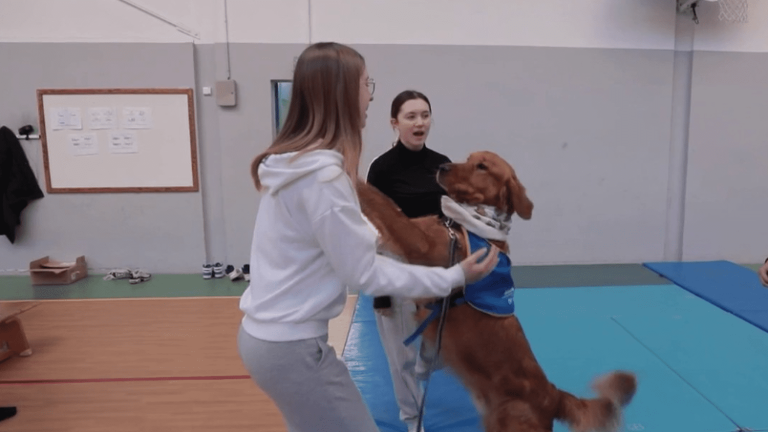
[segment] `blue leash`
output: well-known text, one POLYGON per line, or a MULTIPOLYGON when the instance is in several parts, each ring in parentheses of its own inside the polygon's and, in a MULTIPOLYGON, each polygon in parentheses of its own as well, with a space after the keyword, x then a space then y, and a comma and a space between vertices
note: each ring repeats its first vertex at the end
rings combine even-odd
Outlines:
MULTIPOLYGON (((447 299, 442 299, 438 302, 428 304, 424 307, 432 311, 429 316, 425 319, 409 337, 405 339, 403 343, 407 346, 414 342, 424 331, 430 323, 440 316, 441 312, 444 313, 442 303, 447 299)), ((466 300, 462 295, 454 301, 448 306, 457 306, 466 302, 466 300)))

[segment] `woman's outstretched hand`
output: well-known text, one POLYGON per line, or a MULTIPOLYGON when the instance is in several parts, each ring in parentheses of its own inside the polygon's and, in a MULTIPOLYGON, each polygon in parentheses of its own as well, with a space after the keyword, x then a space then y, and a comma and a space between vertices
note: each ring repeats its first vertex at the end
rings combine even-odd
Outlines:
POLYGON ((493 245, 489 253, 482 261, 478 262, 478 261, 488 249, 487 248, 481 249, 477 251, 462 261, 460 264, 464 273, 466 284, 471 284, 480 280, 489 274, 498 263, 498 255, 499 249, 497 246, 493 245))

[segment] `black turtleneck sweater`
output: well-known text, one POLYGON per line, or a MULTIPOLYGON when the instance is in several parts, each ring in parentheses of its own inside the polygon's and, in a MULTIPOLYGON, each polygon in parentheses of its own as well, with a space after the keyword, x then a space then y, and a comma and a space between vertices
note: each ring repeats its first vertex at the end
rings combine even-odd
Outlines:
MULTIPOLYGON (((399 206, 406 216, 412 218, 430 215, 441 215, 441 196, 446 193, 438 184, 436 178, 438 167, 442 164, 451 162, 449 158, 424 146, 418 151, 409 150, 402 142, 398 142, 394 147, 381 155, 372 162, 368 172, 367 181, 393 200, 399 206)), ((385 308, 391 306, 391 299, 387 296, 374 298, 374 308, 385 308)))

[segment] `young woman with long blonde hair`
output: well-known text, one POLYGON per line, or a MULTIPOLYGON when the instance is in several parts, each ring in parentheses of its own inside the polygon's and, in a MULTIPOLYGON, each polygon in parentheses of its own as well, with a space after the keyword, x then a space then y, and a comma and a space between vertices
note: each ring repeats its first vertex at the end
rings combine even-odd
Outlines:
POLYGON ((283 127, 272 145, 254 160, 251 170, 256 186, 262 193, 255 224, 250 261, 251 280, 239 303, 244 315, 238 335, 239 354, 254 381, 274 401, 284 417, 290 432, 374 432, 378 429, 345 365, 327 343, 329 320, 339 315, 344 308, 348 289, 371 295, 395 295, 403 297, 445 297, 454 288, 481 279, 495 266, 497 253, 493 251, 480 263, 481 250, 451 268, 427 267, 404 264, 376 253, 376 235, 364 219, 354 189, 362 147, 362 135, 373 84, 368 75, 363 57, 350 47, 335 43, 317 43, 307 48, 300 56, 295 67, 290 107, 283 127))

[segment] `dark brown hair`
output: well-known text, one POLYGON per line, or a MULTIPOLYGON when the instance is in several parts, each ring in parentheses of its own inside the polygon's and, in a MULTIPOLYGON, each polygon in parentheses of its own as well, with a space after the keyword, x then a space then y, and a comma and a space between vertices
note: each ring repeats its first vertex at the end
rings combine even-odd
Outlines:
POLYGON ((414 90, 405 90, 397 95, 392 101, 391 110, 391 118, 396 119, 398 115, 403 104, 409 100, 420 99, 424 100, 428 104, 430 112, 432 111, 430 102, 426 95, 418 91, 414 90))
POLYGON ((365 60, 357 51, 345 45, 332 42, 320 42, 312 45, 305 49, 298 59, 295 67, 289 108, 284 124, 276 138, 269 148, 254 159, 251 166, 251 174, 257 189, 262 190, 258 174, 258 166, 268 155, 292 152, 300 152, 297 156, 314 149, 336 149, 343 155, 345 171, 353 181, 357 178, 359 161, 362 150, 362 130, 363 120, 360 108, 360 83, 365 67, 365 60))

